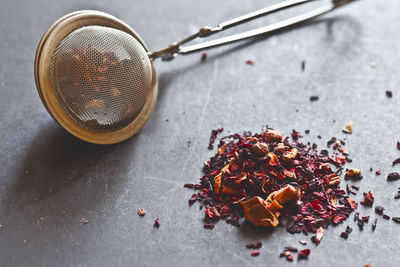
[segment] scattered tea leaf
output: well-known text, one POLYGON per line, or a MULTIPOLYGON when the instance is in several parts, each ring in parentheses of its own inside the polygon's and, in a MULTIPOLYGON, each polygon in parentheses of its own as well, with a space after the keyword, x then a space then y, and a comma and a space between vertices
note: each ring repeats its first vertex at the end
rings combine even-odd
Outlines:
POLYGON ((310 253, 310 249, 306 249, 299 251, 298 254, 299 259, 304 259, 308 257, 310 253))
POLYGON ((375 208, 375 212, 380 215, 382 215, 384 210, 386 209, 382 206, 376 206, 375 208))
POLYGON ((398 158, 394 160, 392 164, 392 167, 395 166, 395 165, 400 163, 400 158, 398 158))
POLYGON ((370 191, 367 193, 363 192, 363 200, 360 201, 360 205, 361 203, 362 205, 371 207, 373 205, 374 201, 374 197, 372 192, 370 191))
POLYGON ((256 63, 252 60, 248 60, 247 59, 246 64, 250 65, 254 65, 256 63))
POLYGON ((201 57, 201 61, 204 62, 207 58, 207 53, 202 53, 201 57))
POLYGON ((204 224, 203 226, 204 228, 212 230, 215 226, 215 224, 209 223, 208 224, 204 224))
POLYGON ((340 235, 340 237, 345 238, 343 239, 348 239, 348 233, 344 232, 343 231, 340 235))
POLYGON ((343 129, 343 132, 350 134, 352 134, 353 130, 353 126, 354 122, 352 119, 343 129))
POLYGON ((138 210, 137 213, 139 216, 144 216, 146 214, 146 210, 143 208, 142 208, 138 210))
POLYGON ((154 227, 159 228, 160 226, 159 218, 156 218, 154 223, 154 227))
POLYGON ((298 249, 294 247, 289 246, 285 246, 287 247, 284 247, 284 251, 297 252, 298 252, 298 249))
POLYGON ((397 223, 400 223, 400 217, 392 217, 392 220, 397 223))
POLYGON ((259 250, 256 250, 252 252, 251 255, 252 256, 257 256, 261 253, 260 252, 259 250))
POLYGON ((372 231, 375 231, 378 219, 376 218, 375 218, 372 224, 372 231))
POLYGON ((400 179, 400 174, 397 172, 392 172, 394 173, 389 173, 387 179, 389 181, 394 181, 400 179))

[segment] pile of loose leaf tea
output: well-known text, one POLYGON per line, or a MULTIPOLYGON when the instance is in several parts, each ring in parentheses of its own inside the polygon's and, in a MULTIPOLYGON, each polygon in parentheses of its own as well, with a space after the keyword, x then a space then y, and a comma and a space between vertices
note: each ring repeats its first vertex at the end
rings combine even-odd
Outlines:
MULTIPOLYGON (((253 134, 246 132, 242 135, 238 134, 231 135, 221 138, 217 154, 204 164, 204 176, 200 178, 200 184, 186 184, 185 187, 193 188, 200 191, 190 198, 189 203, 200 202, 200 208, 205 208, 206 224, 209 229, 219 218, 237 226, 242 217, 256 226, 273 227, 280 225, 284 226, 291 233, 309 232, 314 233, 321 227, 326 227, 333 224, 338 224, 347 218, 352 211, 357 207, 357 203, 347 195, 345 191, 340 187, 341 179, 339 175, 343 172, 342 166, 348 159, 348 153, 343 147, 345 141, 333 138, 327 143, 336 151, 333 156, 326 150, 317 151, 317 145, 300 143, 301 134, 293 130, 291 141, 276 130, 268 129, 260 134, 253 134)), ((359 175, 359 170, 346 172, 351 175, 359 175)))
MULTIPOLYGON (((293 130, 291 137, 283 137, 279 131, 268 128, 261 133, 252 134, 251 132, 230 135, 220 138, 217 154, 204 163, 203 174, 198 184, 185 184, 184 186, 198 191, 189 200, 190 205, 196 202, 200 202, 200 209, 204 208, 205 216, 204 228, 213 229, 217 220, 224 220, 232 225, 240 226, 242 217, 256 226, 269 227, 283 226, 291 233, 315 233, 311 240, 316 244, 320 242, 324 234, 323 228, 339 224, 348 218, 351 212, 357 208, 357 203, 348 195, 355 194, 352 189, 358 190, 357 186, 347 185, 346 191, 341 188, 341 176, 344 171, 343 166, 346 162, 351 162, 343 140, 333 137, 326 145, 333 151, 323 150, 318 150, 316 144, 305 144, 300 141, 302 137, 300 133, 293 130)), ((362 178, 360 170, 356 169, 346 169, 344 179, 349 180, 357 180, 362 178)), ((213 144, 223 130, 220 126, 219 130, 213 130, 210 138, 209 149, 213 149, 213 144)), ((372 205, 373 201, 372 193, 364 194, 363 205, 372 205)), ((285 250, 281 255, 292 261, 292 252, 298 252, 294 247, 292 251, 285 250)), ((309 256, 309 250, 305 249, 298 253, 299 259, 309 256)), ((254 250, 251 255, 255 256, 260 253, 254 250)), ((351 231, 345 231, 347 236, 351 231)), ((306 244, 306 240, 299 243, 306 244)))

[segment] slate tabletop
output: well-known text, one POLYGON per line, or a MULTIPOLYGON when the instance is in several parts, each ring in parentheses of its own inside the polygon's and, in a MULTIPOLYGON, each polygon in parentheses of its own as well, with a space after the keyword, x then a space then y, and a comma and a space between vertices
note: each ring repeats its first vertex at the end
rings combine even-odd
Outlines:
MULTIPOLYGON (((400 182, 386 182, 387 174, 400 169, 390 163, 400 155, 395 143, 400 140, 399 128, 400 80, 399 72, 400 52, 400 0, 363 0, 342 8, 300 27, 268 37, 209 50, 207 61, 201 62, 201 53, 178 57, 172 62, 156 61, 160 93, 156 108, 148 123, 134 138, 120 144, 105 146, 89 144, 75 138, 62 129, 45 110, 37 93, 34 80, 33 63, 36 47, 44 31, 58 18, 69 12, 82 9, 93 9, 107 12, 123 20, 137 31, 152 50, 159 49, 208 25, 214 26, 221 22, 279 1, 266 0, 240 1, 218 0, 189 1, 167 0, 94 1, 4 0, 0 4, 0 253, 0 266, 365 266, 400 266, 400 225, 382 219, 370 208, 358 207, 362 216, 378 217, 376 232, 371 232, 371 221, 361 233, 351 218, 338 226, 326 228, 324 238, 318 246, 308 242, 311 253, 308 260, 289 262, 278 256, 286 245, 301 247, 297 240, 311 238, 301 234, 293 235, 280 228, 271 231, 255 228, 245 223, 238 228, 220 221, 212 231, 203 228, 204 214, 196 204, 189 208, 187 201, 194 191, 183 187, 183 183, 195 183, 201 175, 202 163, 216 152, 206 149, 211 130, 223 126, 225 134, 250 130, 257 133, 266 125, 278 129, 288 136, 293 129, 303 132, 310 129, 303 141, 315 142, 323 149, 331 136, 346 137, 346 147, 354 161, 348 167, 361 168, 364 179, 354 183, 361 188, 354 200, 361 200, 363 192, 374 191, 376 205, 382 205, 389 216, 400 216, 399 202, 394 199, 400 182), (263 246, 258 257, 252 257, 245 244, 262 240, 263 246), (350 120, 354 120, 354 133, 346 136, 341 130, 350 120), (354 229, 347 241, 338 237, 348 224, 354 229), (136 212, 141 207, 148 211, 144 217, 139 217, 136 212), (160 229, 152 227, 157 216, 161 222, 160 229), (378 176, 371 169, 382 168, 382 175, 378 176), (318 101, 310 102, 310 96, 320 96, 318 101), (393 98, 386 97, 385 91, 392 91, 393 98), (249 58, 255 62, 252 66, 245 63, 249 58), (300 68, 305 60, 305 69, 300 68)), ((229 31, 223 35, 260 27, 310 8, 309 6, 269 16, 229 31)))

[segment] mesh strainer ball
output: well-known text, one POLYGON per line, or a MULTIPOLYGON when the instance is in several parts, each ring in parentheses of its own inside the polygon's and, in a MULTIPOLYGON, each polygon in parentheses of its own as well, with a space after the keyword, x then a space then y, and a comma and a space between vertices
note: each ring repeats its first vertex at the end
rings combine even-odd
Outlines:
POLYGON ((148 55, 147 47, 137 34, 128 26, 116 18, 104 13, 95 11, 81 11, 67 15, 56 22, 46 33, 42 39, 37 52, 35 65, 36 79, 38 90, 44 104, 56 121, 68 131, 79 138, 94 143, 107 144, 120 142, 132 136, 141 129, 151 114, 154 107, 157 95, 157 84, 153 64, 148 55))
POLYGON ((249 38, 271 33, 284 29, 329 12, 355 0, 326 0, 324 6, 288 19, 256 29, 185 47, 182 45, 199 37, 205 37, 265 15, 291 7, 314 1, 315 0, 287 0, 224 22, 215 27, 203 27, 196 33, 151 54, 144 42, 129 26, 112 16, 98 11, 80 11, 71 13, 58 20, 46 31, 39 44, 35 60, 35 78, 38 91, 44 105, 56 121, 69 132, 82 140, 99 144, 110 144, 123 141, 135 135, 144 125, 149 118, 155 106, 158 90, 157 79, 152 59, 161 57, 165 60, 171 60, 178 54, 187 54, 249 38))

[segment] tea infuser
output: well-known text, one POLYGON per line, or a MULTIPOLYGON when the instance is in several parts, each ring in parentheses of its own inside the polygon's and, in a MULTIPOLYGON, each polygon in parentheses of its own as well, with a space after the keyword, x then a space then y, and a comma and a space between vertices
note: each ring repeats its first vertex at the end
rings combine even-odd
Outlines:
POLYGON ((106 13, 88 10, 73 12, 59 19, 46 31, 39 44, 35 60, 35 75, 36 85, 43 104, 51 115, 62 127, 75 136, 88 142, 100 144, 109 144, 121 142, 135 135, 144 125, 149 118, 154 108, 158 92, 158 84, 153 62, 157 57, 169 61, 179 54, 183 55, 249 38, 267 34, 298 24, 324 14, 356 0, 331 0, 323 6, 303 14, 263 27, 233 35, 189 46, 182 46, 197 38, 203 38, 257 18, 291 7, 319 0, 288 0, 222 23, 215 27, 204 27, 194 34, 161 50, 150 52, 145 43, 133 29, 120 20, 106 13))

